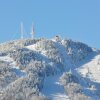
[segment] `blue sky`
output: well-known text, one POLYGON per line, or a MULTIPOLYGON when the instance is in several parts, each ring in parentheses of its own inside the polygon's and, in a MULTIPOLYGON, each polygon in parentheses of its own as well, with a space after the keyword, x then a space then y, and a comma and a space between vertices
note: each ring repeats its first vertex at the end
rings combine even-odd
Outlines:
POLYGON ((97 48, 100 49, 100 0, 0 0, 0 42, 2 42, 14 39, 20 38, 20 22, 23 21, 24 26, 25 30, 27 33, 30 32, 30 28, 33 21, 35 27, 35 31, 36 33, 35 37, 42 37, 51 38, 56 35, 59 34, 64 38, 70 38, 74 40, 81 41, 88 44, 89 45, 97 48))

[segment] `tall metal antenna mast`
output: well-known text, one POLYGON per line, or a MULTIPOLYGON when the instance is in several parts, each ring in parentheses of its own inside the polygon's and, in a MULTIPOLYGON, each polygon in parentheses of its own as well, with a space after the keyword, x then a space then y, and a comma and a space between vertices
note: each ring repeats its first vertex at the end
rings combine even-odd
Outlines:
POLYGON ((34 33, 35 35, 33 23, 32 25, 31 34, 32 40, 34 37, 34 33))
POLYGON ((21 22, 21 39, 25 38, 24 37, 24 33, 23 22, 21 22))

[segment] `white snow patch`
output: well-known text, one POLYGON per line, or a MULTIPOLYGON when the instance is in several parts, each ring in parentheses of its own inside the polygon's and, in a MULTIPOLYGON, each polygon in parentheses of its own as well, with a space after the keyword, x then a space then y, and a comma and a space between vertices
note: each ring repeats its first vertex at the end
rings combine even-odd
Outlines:
POLYGON ((13 59, 8 56, 0 56, 0 60, 2 61, 9 62, 13 62, 13 59))
POLYGON ((33 45, 26 46, 27 49, 32 50, 38 52, 39 52, 43 55, 46 56, 46 50, 45 50, 38 48, 37 50, 36 46, 38 45, 35 44, 33 45))
POLYGON ((35 45, 30 45, 25 47, 31 50, 36 50, 36 49, 35 45))

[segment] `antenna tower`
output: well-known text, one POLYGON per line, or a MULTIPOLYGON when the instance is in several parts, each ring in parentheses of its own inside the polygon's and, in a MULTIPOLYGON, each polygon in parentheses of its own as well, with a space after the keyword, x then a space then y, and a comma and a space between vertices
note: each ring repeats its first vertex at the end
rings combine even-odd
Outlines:
POLYGON ((33 40, 35 32, 34 31, 34 27, 32 23, 31 33, 31 37, 33 40))
POLYGON ((23 22, 21 22, 21 39, 25 38, 24 37, 24 33, 23 22))

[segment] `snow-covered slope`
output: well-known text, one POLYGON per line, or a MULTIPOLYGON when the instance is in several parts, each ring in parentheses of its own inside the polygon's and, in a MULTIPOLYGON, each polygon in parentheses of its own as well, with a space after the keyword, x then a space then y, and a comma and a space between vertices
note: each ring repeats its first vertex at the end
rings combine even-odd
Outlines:
POLYGON ((98 54, 94 56, 90 61, 85 64, 84 64, 78 68, 78 72, 81 74, 82 74, 83 77, 87 77, 88 78, 92 81, 95 82, 100 83, 100 54, 98 54))
POLYGON ((60 40, 52 39, 50 40, 42 38, 40 39, 30 39, 11 41, 0 45, 0 100, 50 100, 86 100, 84 99, 91 100, 100 100, 100 51, 99 51, 95 49, 95 50, 85 44, 66 39, 58 39, 60 40))
POLYGON ((58 75, 46 77, 44 81, 44 87, 42 91, 42 93, 48 96, 48 98, 49 96, 51 100, 69 100, 68 96, 65 94, 63 86, 61 86, 61 84, 59 82, 59 78, 61 75, 62 74, 59 75, 58 73, 58 75))

